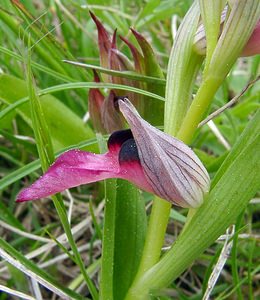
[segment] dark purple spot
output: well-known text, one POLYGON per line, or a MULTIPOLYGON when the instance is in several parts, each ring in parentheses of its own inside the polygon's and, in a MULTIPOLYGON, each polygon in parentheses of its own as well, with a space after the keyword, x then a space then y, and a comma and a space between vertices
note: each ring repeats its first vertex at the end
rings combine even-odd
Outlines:
POLYGON ((129 162, 138 161, 139 163, 139 158, 137 146, 134 139, 132 139, 134 138, 126 140, 122 145, 119 154, 119 163, 125 162, 129 162))
POLYGON ((119 111, 119 103, 118 105, 119 100, 125 101, 124 100, 126 97, 128 100, 128 96, 115 96, 114 99, 114 106, 117 111, 119 111))
POLYGON ((116 145, 116 146, 120 146, 126 141, 129 139, 133 139, 133 137, 132 133, 130 129, 125 129, 127 130, 121 130, 113 132, 110 136, 108 140, 108 148, 110 148, 116 145))

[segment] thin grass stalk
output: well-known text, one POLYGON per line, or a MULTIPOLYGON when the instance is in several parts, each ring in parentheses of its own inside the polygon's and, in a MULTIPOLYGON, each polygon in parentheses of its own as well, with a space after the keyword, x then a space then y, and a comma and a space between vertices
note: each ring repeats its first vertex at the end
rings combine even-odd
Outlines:
MULTIPOLYGON (((40 103, 35 90, 31 68, 30 36, 28 40, 29 44, 28 50, 27 71, 28 92, 31 106, 33 128, 37 144, 37 147, 43 171, 46 171, 50 165, 54 160, 54 154, 51 141, 40 103)), ((93 283, 86 272, 84 264, 82 260, 76 244, 73 237, 70 226, 67 216, 65 207, 60 194, 56 195, 57 196, 52 196, 53 202, 57 212, 62 225, 67 237, 72 250, 76 261, 83 275, 85 280, 93 299, 98 300, 98 294, 96 289, 93 283)))
MULTIPOLYGON (((238 236, 242 221, 243 220, 244 212, 237 218, 237 219, 235 227, 236 231, 234 235, 232 251, 231 252, 231 266, 232 272, 233 282, 235 286, 239 284, 238 261, 237 263, 238 257, 238 236)), ((242 289, 241 291, 241 286, 238 286, 237 290, 236 291, 237 295, 237 299, 242 300, 243 298, 242 289)))

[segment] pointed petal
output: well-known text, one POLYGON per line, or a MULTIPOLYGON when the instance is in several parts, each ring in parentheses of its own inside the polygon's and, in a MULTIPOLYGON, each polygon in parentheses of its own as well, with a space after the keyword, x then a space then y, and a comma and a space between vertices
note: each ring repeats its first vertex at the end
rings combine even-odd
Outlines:
POLYGON ((152 126, 140 117, 136 110, 129 100, 125 98, 124 100, 119 100, 119 107, 130 125, 138 150, 140 161, 145 175, 148 182, 152 187, 155 193, 159 196, 182 207, 197 207, 202 203, 204 194, 209 190, 209 177, 205 168, 192 150, 182 142, 164 133, 152 126))
MULTIPOLYGON (((163 72, 159 64, 158 59, 155 55, 153 50, 151 46, 145 38, 140 33, 135 30, 131 28, 131 30, 141 48, 143 54, 144 60, 144 68, 145 70, 144 75, 151 76, 159 78, 164 78, 163 72)), ((145 109, 143 112, 141 111, 147 120, 155 125, 162 125, 163 121, 164 103, 160 101, 156 101, 153 99, 149 99, 145 104, 145 109)), ((165 87, 159 84, 146 82, 146 89, 156 94, 163 96, 165 95, 165 87)))
POLYGON ((109 153, 103 154, 95 154, 78 150, 71 150, 62 154, 48 170, 47 172, 34 183, 30 187, 26 188, 20 192, 17 198, 17 202, 21 202, 29 200, 33 200, 45 197, 65 190, 66 189, 89 183, 95 182, 101 180, 118 176, 120 169, 117 156, 109 153))
POLYGON ((120 36, 120 38, 129 48, 132 54, 134 60, 135 70, 140 73, 143 74, 145 73, 144 60, 143 56, 142 55, 135 46, 126 39, 124 37, 120 36))
MULTIPOLYGON (((116 32, 115 30, 113 37, 109 60, 111 69, 119 71, 133 71, 134 69, 132 64, 126 56, 116 48, 116 32)), ((136 81, 130 80, 126 78, 111 76, 110 79, 112 83, 137 87, 138 88, 142 88, 144 84, 141 83, 136 81)), ((142 105, 141 101, 143 100, 141 95, 136 94, 131 92, 129 93, 128 91, 128 95, 131 99, 134 104, 140 109, 142 105)), ((125 95, 125 91, 119 90, 115 90, 115 92, 118 96, 122 96, 125 95)), ((114 127, 110 129, 117 130, 123 127, 114 127)), ((121 124, 123 124, 123 121, 121 121, 121 124)))
POLYGON ((108 33, 102 24, 95 15, 91 12, 89 12, 92 18, 96 25, 98 32, 98 42, 100 53, 100 62, 101 66, 105 68, 109 68, 109 64, 108 60, 109 52, 111 48, 112 42, 111 44, 111 39, 108 33))
POLYGON ((115 30, 113 35, 111 47, 109 53, 109 68, 113 70, 117 70, 120 71, 121 69, 120 63, 117 57, 117 56, 113 50, 117 50, 116 43, 116 34, 117 30, 115 30))
POLYGON ((128 70, 133 70, 133 66, 129 59, 121 52, 117 49, 116 44, 116 33, 117 31, 115 30, 113 35, 111 47, 109 55, 110 55, 109 57, 110 69, 115 70, 121 71, 128 70))
POLYGON ((146 39, 138 32, 132 28, 131 29, 131 30, 140 46, 142 50, 144 59, 145 67, 145 74, 150 76, 154 76, 160 78, 164 78, 163 72, 162 71, 158 63, 158 59, 156 57, 152 48, 146 39))

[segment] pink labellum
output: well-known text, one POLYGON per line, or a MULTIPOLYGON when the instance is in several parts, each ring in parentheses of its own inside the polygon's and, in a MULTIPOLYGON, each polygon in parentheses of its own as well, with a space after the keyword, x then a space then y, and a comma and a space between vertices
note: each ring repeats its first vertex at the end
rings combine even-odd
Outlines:
POLYGON ((64 191, 66 189, 110 178, 119 178, 126 179, 134 183, 140 188, 151 192, 153 191, 146 179, 139 161, 137 149, 130 130, 125 130, 116 132, 110 136, 108 143, 109 151, 104 154, 95 154, 78 150, 71 150, 62 154, 48 170, 45 174, 29 187, 22 190, 17 197, 17 202, 20 202, 42 198, 64 191))

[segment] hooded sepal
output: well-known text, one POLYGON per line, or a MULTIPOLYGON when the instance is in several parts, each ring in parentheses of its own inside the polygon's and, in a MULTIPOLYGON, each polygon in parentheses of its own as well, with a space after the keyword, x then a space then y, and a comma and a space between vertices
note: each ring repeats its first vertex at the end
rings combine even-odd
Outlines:
POLYGON ((187 145, 173 137, 164 133, 152 126, 140 117, 135 108, 127 98, 119 99, 119 107, 129 124, 131 128, 138 151, 140 161, 145 175, 148 182, 152 187, 155 194, 168 201, 182 207, 197 207, 201 205, 203 200, 204 194, 209 191, 210 181, 208 173, 196 155, 187 145))

